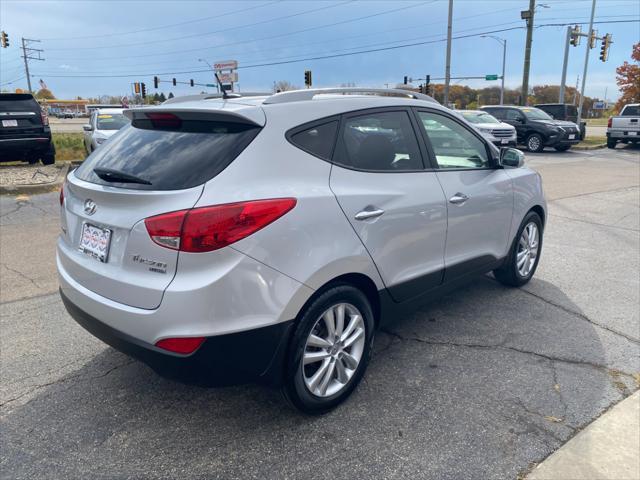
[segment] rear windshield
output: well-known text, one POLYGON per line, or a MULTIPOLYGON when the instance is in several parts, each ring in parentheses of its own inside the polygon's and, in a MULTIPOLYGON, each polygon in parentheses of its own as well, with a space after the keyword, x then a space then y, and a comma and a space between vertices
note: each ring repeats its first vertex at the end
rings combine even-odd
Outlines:
POLYGON ((185 189, 200 185, 214 177, 230 164, 255 137, 261 128, 243 124, 222 122, 183 121, 179 127, 156 129, 145 123, 125 126, 87 158, 75 172, 76 177, 92 183, 126 188, 146 190, 174 190, 185 189), (103 180, 93 170, 97 168, 121 172, 126 175, 132 175, 151 183, 122 183, 103 180))
POLYGON ((129 119, 122 114, 118 113, 114 114, 97 114, 97 130, 118 130, 129 123, 129 119))
POLYGON ((640 116, 640 107, 636 105, 630 105, 625 107, 621 113, 622 116, 640 116))
POLYGON ((40 108, 38 104, 31 95, 0 95, 0 112, 39 112, 40 108))

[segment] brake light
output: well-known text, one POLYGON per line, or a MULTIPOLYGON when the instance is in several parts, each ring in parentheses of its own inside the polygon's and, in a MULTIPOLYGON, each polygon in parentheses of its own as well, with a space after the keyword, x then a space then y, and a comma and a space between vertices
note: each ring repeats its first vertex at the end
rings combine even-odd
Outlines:
POLYGON ((64 188, 66 184, 66 180, 62 185, 60 189, 59 198, 60 206, 63 206, 64 202, 64 188))
POLYGON ((173 212, 148 218, 144 222, 152 240, 159 245, 168 248, 192 253, 213 251, 224 247, 249 236, 273 222, 295 207, 297 201, 293 198, 284 198, 233 203, 173 212))
POLYGON ((608 128, 611 128, 612 126, 612 117, 609 117, 607 125, 608 128))
POLYGON ((157 347, 172 352, 180 354, 188 354, 192 353, 200 347, 204 341, 206 337, 184 337, 180 338, 167 338, 159 341, 154 345, 157 347))
POLYGON ((41 114, 42 124, 45 126, 49 125, 49 123, 48 114, 43 110, 41 110, 41 114))
POLYGON ((151 122, 154 128, 180 128, 182 124, 182 120, 176 115, 171 113, 155 112, 149 112, 145 114, 151 122))

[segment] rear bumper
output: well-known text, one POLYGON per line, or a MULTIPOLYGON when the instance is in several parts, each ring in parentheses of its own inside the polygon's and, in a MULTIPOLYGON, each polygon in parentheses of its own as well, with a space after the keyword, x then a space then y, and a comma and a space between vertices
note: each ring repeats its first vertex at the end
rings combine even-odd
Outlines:
POLYGON ((640 141, 640 131, 618 130, 608 130, 606 134, 607 138, 610 138, 618 140, 625 140, 640 141))
POLYGON ((0 157, 2 160, 17 159, 22 159, 23 155, 45 154, 51 149, 52 145, 50 136, 42 135, 36 135, 26 138, 0 138, 0 157))
POLYGON ((76 306, 60 289, 60 295, 67 310, 77 323, 93 335, 114 348, 148 365, 161 376, 182 382, 208 386, 225 386, 251 382, 258 382, 277 385, 282 382, 284 361, 293 321, 288 321, 256 329, 231 334, 207 337, 204 343, 193 354, 187 355, 174 354, 137 339, 102 322, 76 306))

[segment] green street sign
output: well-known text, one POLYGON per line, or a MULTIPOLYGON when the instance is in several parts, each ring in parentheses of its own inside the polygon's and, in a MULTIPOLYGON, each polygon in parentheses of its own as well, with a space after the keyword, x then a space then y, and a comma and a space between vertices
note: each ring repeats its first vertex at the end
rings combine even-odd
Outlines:
POLYGON ((485 75, 485 80, 489 81, 490 80, 496 80, 498 79, 498 75, 496 74, 491 74, 489 75, 485 75))
POLYGON ((214 84, 206 84, 206 87, 216 87, 216 85, 214 84))

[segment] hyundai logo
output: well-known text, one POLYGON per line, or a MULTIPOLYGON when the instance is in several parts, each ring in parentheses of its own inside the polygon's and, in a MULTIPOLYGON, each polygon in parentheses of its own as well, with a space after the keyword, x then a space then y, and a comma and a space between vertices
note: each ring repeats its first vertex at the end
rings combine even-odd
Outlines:
POLYGON ((96 203, 92 200, 91 199, 87 199, 84 204, 84 212, 88 215, 92 215, 96 212, 97 207, 96 203))

